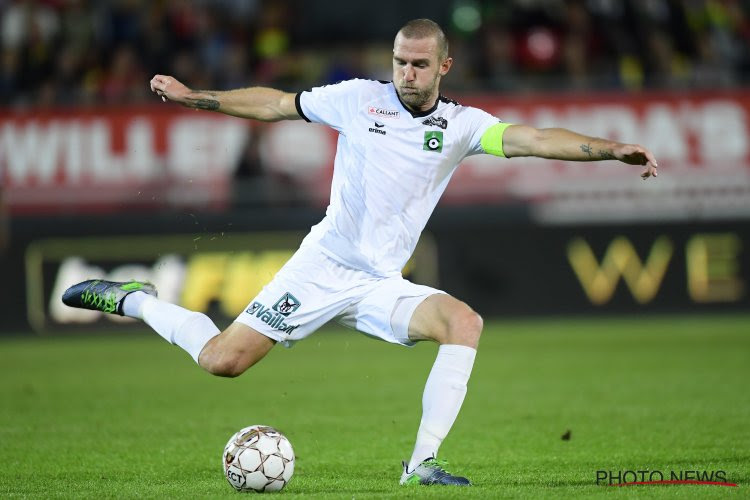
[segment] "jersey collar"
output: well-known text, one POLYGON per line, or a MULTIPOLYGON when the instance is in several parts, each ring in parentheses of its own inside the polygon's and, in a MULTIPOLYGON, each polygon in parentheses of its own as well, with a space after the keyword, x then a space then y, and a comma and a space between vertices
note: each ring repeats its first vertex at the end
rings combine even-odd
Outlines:
POLYGON ((398 100, 402 106, 406 111, 410 113, 413 118, 418 118, 430 115, 436 110, 439 104, 440 100, 440 95, 436 100, 433 106, 429 109, 425 111, 414 112, 401 100, 400 96, 395 88, 395 82, 393 85, 394 92, 398 100))

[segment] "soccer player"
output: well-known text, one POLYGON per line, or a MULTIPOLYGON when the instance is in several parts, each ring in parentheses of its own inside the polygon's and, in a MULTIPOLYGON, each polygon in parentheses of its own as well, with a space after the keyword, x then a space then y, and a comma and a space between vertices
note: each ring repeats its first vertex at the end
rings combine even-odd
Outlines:
POLYGON ((185 349, 202 368, 217 376, 238 376, 263 358, 277 342, 288 346, 306 337, 331 319, 384 341, 408 346, 427 339, 439 343, 438 355, 426 382, 422 402, 423 411, 411 459, 403 464, 401 484, 470 485, 470 480, 449 473, 436 457, 440 445, 454 423, 465 396, 482 328, 482 318, 463 302, 442 291, 405 280, 400 273, 457 165, 467 156, 484 153, 506 158, 524 156, 584 161, 616 159, 627 164, 644 166, 641 177, 657 176, 657 164, 651 152, 641 146, 585 136, 560 128, 538 129, 526 125, 504 123, 480 109, 464 106, 440 95, 438 86, 453 64, 444 32, 432 20, 418 19, 407 23, 395 35, 392 82, 355 79, 294 94, 268 88, 248 88, 226 91, 193 91, 171 76, 155 75, 150 88, 165 101, 254 120, 271 121, 300 119, 328 125, 339 133, 330 201, 325 218, 311 230, 296 253, 228 328, 221 332, 207 316, 157 299, 153 285, 136 281, 125 283, 89 280, 67 289, 62 300, 69 306, 92 309, 141 319, 168 341, 185 349))

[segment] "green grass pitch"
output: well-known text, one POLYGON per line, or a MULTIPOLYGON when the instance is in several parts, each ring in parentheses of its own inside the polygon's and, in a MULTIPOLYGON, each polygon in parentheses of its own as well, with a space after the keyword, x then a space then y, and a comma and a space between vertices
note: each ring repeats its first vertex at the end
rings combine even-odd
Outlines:
MULTIPOLYGON (((399 488, 400 460, 409 456, 419 419, 422 389, 437 348, 427 343, 408 349, 371 340, 352 332, 329 328, 288 350, 277 346, 265 360, 237 379, 220 379, 202 372, 185 353, 151 333, 88 336, 2 339, 0 347, 0 498, 51 497, 121 498, 126 497, 236 498, 221 472, 220 457, 225 442, 240 427, 258 423, 276 426, 289 436, 297 455, 295 476, 281 495, 344 498, 459 497, 454 488, 399 488)), ((462 413, 440 452, 456 472, 469 476, 476 485, 459 493, 465 498, 669 497, 747 497, 750 489, 750 315, 488 321, 462 413), (596 484, 596 470, 725 471, 727 481, 740 486, 686 485, 609 487, 596 484), (571 439, 560 439, 570 429, 571 439)))

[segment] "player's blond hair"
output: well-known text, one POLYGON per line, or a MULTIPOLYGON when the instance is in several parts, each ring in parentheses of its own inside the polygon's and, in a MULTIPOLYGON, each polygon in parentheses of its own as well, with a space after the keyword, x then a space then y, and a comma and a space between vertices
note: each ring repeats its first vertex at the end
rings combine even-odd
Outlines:
POLYGON ((402 26, 398 32, 404 37, 408 39, 417 39, 433 37, 436 39, 438 47, 438 56, 441 61, 447 59, 448 55, 449 46, 447 38, 441 27, 433 21, 425 18, 411 20, 402 26))

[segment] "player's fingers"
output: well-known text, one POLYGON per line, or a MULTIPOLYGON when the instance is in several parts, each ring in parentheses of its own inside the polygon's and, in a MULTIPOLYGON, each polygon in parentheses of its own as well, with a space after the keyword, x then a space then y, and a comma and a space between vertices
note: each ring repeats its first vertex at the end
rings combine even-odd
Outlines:
POLYGON ((155 75, 151 80, 152 87, 163 89, 172 82, 173 79, 170 77, 162 75, 155 75))
POLYGON ((641 176, 644 180, 650 177, 656 177, 658 176, 657 167, 650 163, 647 166, 646 170, 641 174, 641 176))
POLYGON ((658 164, 655 158, 652 153, 648 150, 644 150, 644 155, 648 161, 648 164, 654 168, 658 168, 658 164))

